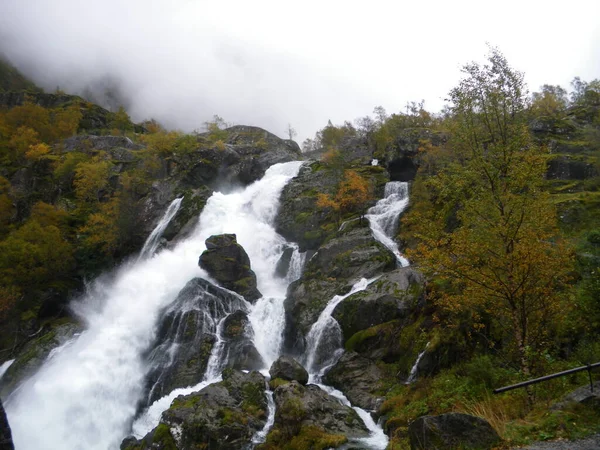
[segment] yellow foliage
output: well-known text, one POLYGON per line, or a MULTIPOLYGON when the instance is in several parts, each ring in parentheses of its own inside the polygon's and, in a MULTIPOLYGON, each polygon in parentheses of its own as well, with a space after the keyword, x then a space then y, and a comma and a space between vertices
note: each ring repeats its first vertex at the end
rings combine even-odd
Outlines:
POLYGON ((33 129, 25 126, 21 126, 13 133, 9 143, 10 147, 15 151, 17 156, 23 155, 33 146, 39 143, 39 137, 37 132, 33 129))
POLYGON ((98 212, 90 215, 87 220, 85 225, 78 230, 83 236, 84 245, 93 249, 98 249, 107 255, 111 255, 118 246, 119 236, 119 231, 118 222, 120 211, 120 201, 119 197, 113 197, 111 200, 101 205, 98 212))
POLYGON ((66 109, 57 111, 54 115, 53 121, 54 139, 62 139, 67 138, 77 133, 82 114, 78 106, 74 105, 66 109))
POLYGON ((25 154, 26 159, 32 161, 36 161, 42 158, 46 155, 50 153, 50 148, 47 144, 39 143, 40 144, 31 145, 28 150, 25 154))
POLYGON ((98 155, 88 162, 81 162, 76 166, 75 171, 74 185, 77 198, 86 202, 94 202, 100 200, 102 190, 108 186, 108 179, 110 171, 111 163, 108 161, 101 160, 98 155))
POLYGON ((358 212, 363 213, 366 207, 373 197, 369 181, 361 176, 355 170, 345 170, 344 177, 341 181, 338 187, 337 192, 333 197, 323 193, 318 194, 316 204, 318 208, 323 209, 332 208, 336 213, 346 214, 344 213, 358 212))
POLYGON ((163 131, 158 131, 158 132, 141 136, 141 140, 147 147, 149 151, 156 152, 160 154, 169 154, 173 152, 177 141, 180 135, 178 132, 174 131, 167 132, 163 131))

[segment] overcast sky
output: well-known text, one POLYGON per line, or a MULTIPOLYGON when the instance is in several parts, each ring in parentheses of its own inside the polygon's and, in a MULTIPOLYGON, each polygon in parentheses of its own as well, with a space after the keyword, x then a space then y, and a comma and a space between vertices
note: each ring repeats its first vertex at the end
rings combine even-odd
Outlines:
POLYGON ((524 72, 531 91, 546 83, 567 86, 574 75, 586 80, 600 78, 600 0, 549 0, 460 1, 306 0, 298 2, 251 0, 0 0, 0 52, 43 87, 52 91, 57 86, 72 94, 110 79, 118 81, 127 97, 129 112, 136 121, 152 117, 170 126, 191 132, 217 113, 230 123, 258 125, 283 137, 288 123, 297 129, 300 141, 331 121, 336 124, 372 113, 373 107, 382 104, 390 113, 402 110, 407 101, 424 99, 427 110, 439 110, 449 89, 458 82, 460 65, 486 56, 486 41, 500 48, 512 66, 524 72))

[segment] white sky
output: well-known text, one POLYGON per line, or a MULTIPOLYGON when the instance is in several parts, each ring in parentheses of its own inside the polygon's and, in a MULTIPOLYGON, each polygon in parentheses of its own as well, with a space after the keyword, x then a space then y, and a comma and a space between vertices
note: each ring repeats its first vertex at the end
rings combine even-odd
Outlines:
POLYGON ((130 101, 129 112, 137 120, 153 117, 169 126, 191 131, 216 114, 233 123, 257 125, 283 137, 288 122, 297 129, 299 142, 327 124, 327 119, 339 123, 372 113, 373 107, 382 104, 390 113, 402 110, 407 101, 424 99, 427 110, 439 110, 448 91, 457 83, 463 63, 482 59, 487 52, 486 41, 500 48, 512 66, 524 72, 531 91, 546 83, 567 86, 575 75, 585 80, 600 78, 600 0, 547 1, 528 0, 480 1, 348 1, 306 0, 299 2, 253 0, 0 0, 0 52, 49 91, 57 86, 74 93, 107 76, 119 80, 130 101))

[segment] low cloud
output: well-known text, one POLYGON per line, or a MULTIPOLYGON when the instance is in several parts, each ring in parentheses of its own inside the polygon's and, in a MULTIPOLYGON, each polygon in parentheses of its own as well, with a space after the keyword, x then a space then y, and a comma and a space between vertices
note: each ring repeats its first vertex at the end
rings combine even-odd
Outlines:
POLYGON ((599 29, 593 20, 600 12, 595 2, 581 2, 588 12, 571 26, 578 31, 581 46, 568 39, 569 26, 563 24, 561 39, 535 33, 565 16, 542 2, 527 10, 510 1, 493 14, 481 9, 481 2, 437 2, 408 6, 377 0, 369 3, 304 1, 296 4, 281 1, 229 2, 146 0, 1 0, 0 5, 0 51, 35 81, 50 91, 58 87, 70 93, 90 93, 102 103, 123 103, 135 120, 154 118, 168 126, 189 131, 199 128, 216 113, 228 122, 257 125, 284 137, 288 122, 299 132, 299 141, 310 136, 330 119, 336 124, 368 114, 379 104, 391 111, 401 110, 407 101, 425 99, 428 108, 439 109, 449 88, 457 82, 460 64, 485 55, 485 41, 498 45, 515 67, 526 72, 533 90, 543 83, 566 83, 576 74, 588 79, 597 67, 597 45, 592 42, 599 29), (116 99, 103 97, 107 89, 116 94, 116 99))

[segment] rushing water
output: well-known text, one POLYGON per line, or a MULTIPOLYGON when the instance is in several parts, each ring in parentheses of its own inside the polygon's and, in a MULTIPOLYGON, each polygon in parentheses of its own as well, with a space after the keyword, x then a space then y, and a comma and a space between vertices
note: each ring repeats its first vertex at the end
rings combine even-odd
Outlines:
POLYGON ((405 267, 409 265, 409 261, 400 253, 397 243, 393 239, 398 227, 399 217, 409 204, 408 189, 408 183, 404 182, 393 181, 386 184, 385 188, 384 197, 376 203, 376 205, 370 208, 366 216, 369 221, 371 229, 375 238, 393 252, 400 266, 405 267))
POLYGON ((317 321, 312 325, 306 338, 305 365, 309 374, 317 375, 323 373, 337 361, 341 355, 342 335, 338 322, 332 317, 332 313, 337 305, 352 294, 363 290, 376 279, 367 280, 363 278, 353 285, 350 291, 344 295, 337 295, 332 298, 321 313, 317 321))
POLYGON ((183 197, 172 200, 172 202, 167 209, 167 210, 159 222, 146 241, 140 253, 140 258, 145 258, 154 255, 160 243, 160 239, 162 235, 172 219, 177 213, 179 210, 183 197))
POLYGON ((0 379, 1 379, 12 364, 14 361, 14 359, 6 361, 0 366, 0 379))
MULTIPOLYGON (((148 239, 137 260, 123 266, 111 280, 100 279, 91 286, 85 296, 74 303, 73 308, 86 325, 86 330, 54 350, 41 369, 9 398, 6 406, 17 450, 89 449, 94 450, 116 449, 124 437, 132 432, 140 438, 157 425, 163 412, 177 395, 188 394, 220 380, 222 369, 228 358, 225 343, 221 335, 223 320, 236 309, 246 311, 253 330, 252 340, 267 370, 280 353, 285 319, 283 304, 288 284, 300 277, 305 255, 275 232, 273 225, 281 191, 286 183, 298 173, 301 163, 293 162, 272 166, 262 179, 243 189, 226 194, 215 192, 208 201, 194 232, 171 249, 158 250, 162 234, 179 209, 181 199, 174 200, 148 239), (176 340, 164 342, 164 347, 155 347, 156 353, 165 352, 163 360, 148 357, 151 346, 156 345, 157 324, 163 315, 197 307, 190 301, 174 301, 187 282, 196 277, 210 278, 198 265, 198 259, 210 235, 235 232, 238 241, 248 253, 263 296, 253 306, 241 299, 225 308, 214 307, 212 312, 198 315, 203 331, 212 334, 215 340, 206 370, 195 385, 175 390, 150 404, 132 424, 138 405, 144 394, 145 380, 150 371, 170 364, 179 344, 176 340), (276 276, 276 267, 285 250, 291 247, 293 251, 287 276, 276 276)), ((340 327, 331 315, 336 305, 350 295, 366 288, 372 280, 363 280, 354 285, 349 294, 332 298, 308 334, 305 361, 311 380, 349 406, 349 402, 340 392, 321 384, 322 374, 337 361, 342 352, 340 327)), ((400 264, 406 265, 393 240, 399 216, 408 203, 406 182, 386 184, 386 195, 369 212, 368 216, 374 235, 396 254, 400 264)), ((387 444, 387 438, 365 410, 354 407, 371 432, 371 436, 356 443, 368 448, 383 449, 387 444)), ((275 408, 271 392, 267 392, 269 408, 268 420, 263 430, 254 436, 253 442, 263 442, 273 423, 275 408)))
MULTIPOLYGON (((12 396, 6 406, 17 450, 73 449, 102 450, 118 448, 121 441, 130 431, 130 423, 136 411, 136 405, 143 393, 144 377, 148 369, 142 356, 154 341, 158 316, 176 297, 181 288, 193 277, 208 277, 198 266, 198 257, 205 248, 204 239, 214 234, 235 233, 239 242, 248 253, 258 280, 258 287, 264 296, 252 308, 250 316, 255 332, 255 346, 269 365, 279 352, 282 328, 274 331, 273 323, 284 323, 283 300, 288 281, 273 276, 277 262, 289 244, 275 232, 272 225, 278 208, 278 199, 284 185, 298 173, 301 163, 293 162, 272 166, 262 179, 242 190, 228 194, 214 193, 205 206, 195 232, 172 249, 164 249, 155 255, 123 266, 111 282, 96 281, 84 298, 76 302, 75 309, 87 325, 85 331, 45 362, 42 368, 12 396)), ((156 418, 171 402, 161 399, 162 406, 152 406, 156 418)))
MULTIPOLYGON (((330 300, 318 319, 312 326, 307 336, 307 343, 305 355, 305 363, 309 376, 309 383, 317 385, 345 405, 350 407, 352 406, 342 392, 322 383, 322 377, 338 360, 343 353, 342 342, 342 333, 338 323, 331 315, 338 304, 351 295, 367 288, 372 282, 376 281, 378 277, 368 280, 363 278, 353 285, 350 291, 344 295, 336 295, 330 300)), ((350 444, 359 444, 365 448, 377 450, 382 450, 386 448, 388 443, 388 438, 380 427, 374 422, 369 413, 358 407, 353 407, 370 431, 370 437, 356 440, 350 444)))
POLYGON ((405 383, 406 385, 413 383, 417 380, 418 372, 418 366, 421 360, 425 354, 428 347, 429 345, 429 341, 426 345, 424 350, 418 354, 417 358, 411 369, 408 377, 405 383))

